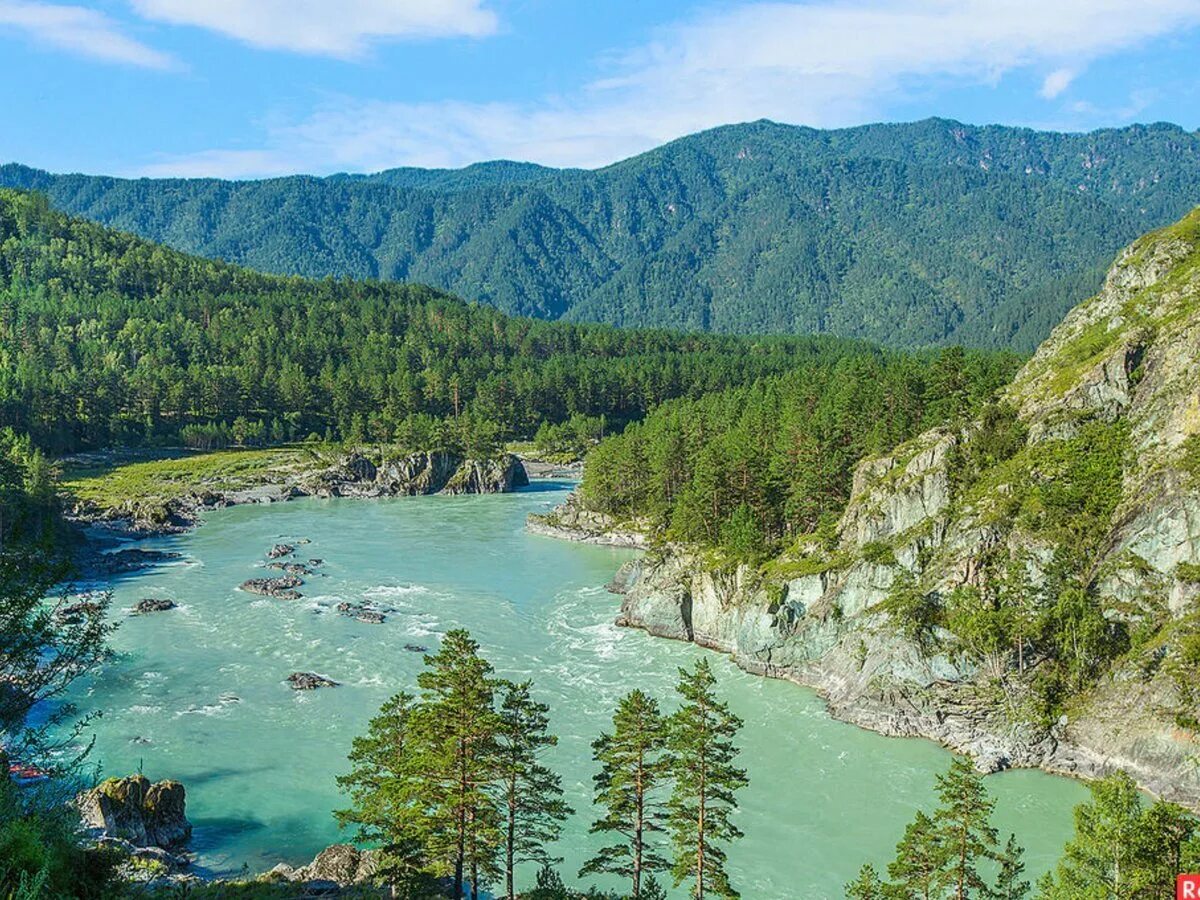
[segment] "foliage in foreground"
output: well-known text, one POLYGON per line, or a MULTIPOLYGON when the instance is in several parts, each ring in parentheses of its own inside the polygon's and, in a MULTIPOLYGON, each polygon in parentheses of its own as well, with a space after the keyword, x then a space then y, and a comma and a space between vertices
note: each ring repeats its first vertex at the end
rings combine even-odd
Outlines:
MULTIPOLYGON (((548 898, 578 896, 564 887, 550 850, 572 810, 563 802, 560 778, 540 758, 557 740, 548 730, 548 707, 533 700, 531 683, 514 684, 497 678, 466 630, 449 631, 418 677, 419 695, 398 694, 388 701, 363 736, 355 739, 350 756, 351 772, 338 780, 352 804, 336 814, 341 825, 354 827, 356 839, 381 849, 378 877, 401 896, 416 899, 444 894, 477 897, 481 890, 502 880, 508 897, 516 897, 515 865, 533 861, 542 865, 534 890, 521 896, 548 898)), ((690 670, 680 669, 679 710, 664 718, 655 701, 637 690, 621 700, 614 718, 614 731, 596 739, 596 802, 603 812, 591 828, 616 840, 584 865, 580 877, 607 872, 629 880, 633 900, 657 900, 665 895, 654 873, 667 870, 670 849, 675 883, 689 882, 693 896, 737 897, 725 871, 724 845, 742 836, 728 818, 737 805, 733 794, 746 783, 746 775, 734 765, 738 750, 732 743, 741 723, 714 694, 716 680, 706 659, 690 670), (669 826, 672 840, 668 849, 665 838, 669 826)))
MULTIPOLYGON (((1195 818, 1178 805, 1159 800, 1147 806, 1132 779, 1123 771, 1090 784, 1091 799, 1075 809, 1075 831, 1054 871, 1040 878, 1036 890, 1037 900, 1170 900, 1175 897, 1175 875, 1200 868, 1200 839, 1195 818)), ((1030 896, 1030 884, 1024 877, 1023 851, 1012 834, 1002 846, 990 821, 994 805, 979 774, 962 758, 954 760, 947 775, 937 777, 939 805, 930 815, 920 810, 905 830, 884 878, 876 867, 867 863, 844 889, 848 900, 1020 900, 1030 896)))
POLYGON ((66 572, 59 543, 63 533, 50 477, 40 455, 8 431, 0 432, 0 896, 12 900, 32 900, 43 897, 101 898, 112 889, 114 861, 108 854, 81 849, 77 837, 78 813, 70 803, 78 760, 61 751, 75 744, 85 721, 60 697, 73 680, 106 658, 105 640, 110 629, 103 621, 107 598, 97 598, 92 608, 74 615, 66 614, 66 599, 46 600, 55 584, 66 572), (22 787, 8 777, 10 764, 51 773, 57 778, 22 787), (30 725, 26 716, 37 704, 53 704, 37 726, 30 725))

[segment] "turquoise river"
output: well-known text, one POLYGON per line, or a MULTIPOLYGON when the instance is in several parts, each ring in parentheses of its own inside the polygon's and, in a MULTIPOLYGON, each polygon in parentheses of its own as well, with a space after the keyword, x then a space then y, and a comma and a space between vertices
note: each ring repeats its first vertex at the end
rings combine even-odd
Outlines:
MULTIPOLYGON (((602 589, 629 551, 564 542, 524 532, 524 517, 562 500, 569 485, 548 483, 510 495, 294 502, 213 510, 191 534, 147 540, 141 546, 179 551, 180 561, 115 581, 114 616, 120 619, 114 661, 74 697, 83 710, 99 710, 92 761, 108 776, 143 770, 150 778, 175 778, 186 784, 198 865, 209 872, 263 871, 280 861, 299 863, 341 838, 331 813, 342 802, 334 778, 345 770, 348 746, 388 695, 413 686, 423 658, 404 644, 437 645, 440 634, 457 625, 470 629, 501 676, 535 681, 536 694, 550 705, 560 744, 552 756, 576 813, 556 851, 572 874, 598 842, 590 835, 591 741, 607 726, 617 697, 637 686, 672 704, 676 668, 706 651, 613 626, 618 600, 602 589), (237 590, 241 581, 264 574, 265 551, 274 543, 304 538, 299 557, 323 557, 322 575, 308 579, 299 602, 256 597, 237 590), (367 625, 338 615, 333 607, 343 599, 392 609, 383 625, 367 625), (283 680, 295 670, 317 671, 341 683, 338 688, 296 693, 283 680), (179 609, 140 617, 128 617, 128 608, 143 596, 175 599, 179 609)), ((951 754, 929 742, 882 737, 830 719, 817 695, 793 684, 744 674, 724 657, 713 655, 724 694, 745 723, 740 742, 750 779, 736 820, 746 837, 729 851, 733 880, 747 899, 836 897, 864 860, 884 864, 916 806, 931 806, 934 776, 946 768, 951 754)), ((1071 810, 1087 793, 1080 784, 1031 770, 989 776, 1001 832, 1015 831, 1027 850, 1028 874, 1035 877, 1051 865, 1071 829, 1071 810)))

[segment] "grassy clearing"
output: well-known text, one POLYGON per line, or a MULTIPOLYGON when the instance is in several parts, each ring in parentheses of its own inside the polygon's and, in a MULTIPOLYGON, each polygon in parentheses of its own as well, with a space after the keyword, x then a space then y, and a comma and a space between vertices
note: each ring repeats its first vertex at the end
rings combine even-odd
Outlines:
POLYGON ((104 509, 151 501, 164 501, 201 490, 228 491, 270 482, 319 457, 319 450, 308 447, 284 447, 265 449, 233 449, 201 453, 173 454, 166 458, 131 461, 126 457, 101 454, 87 454, 65 460, 62 465, 62 482, 65 489, 76 498, 104 509))

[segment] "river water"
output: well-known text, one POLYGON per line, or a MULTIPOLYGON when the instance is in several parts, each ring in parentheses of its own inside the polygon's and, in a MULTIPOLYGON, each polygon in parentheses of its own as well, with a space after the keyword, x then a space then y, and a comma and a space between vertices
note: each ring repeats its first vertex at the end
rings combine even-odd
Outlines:
MULTIPOLYGON (((142 546, 180 551, 182 560, 114 583, 117 657, 98 680, 82 686, 75 698, 83 710, 100 710, 92 759, 107 776, 142 770, 151 778, 175 778, 186 784, 198 864, 211 872, 262 871, 280 861, 300 863, 341 836, 330 812, 342 803, 334 778, 345 771, 350 743, 389 694, 414 687, 423 656, 403 648, 408 643, 434 647, 445 629, 468 627, 501 677, 535 680, 535 694, 550 705, 560 743, 552 758, 577 813, 556 851, 572 874, 599 841, 587 835, 593 769, 589 743, 608 725, 617 697, 637 686, 672 706, 676 667, 707 651, 613 626, 618 601, 601 588, 630 551, 569 543, 525 533, 524 516, 562 501, 569 485, 551 483, 508 495, 294 502, 211 511, 194 533, 145 541, 142 546), (320 576, 308 578, 299 602, 257 597, 236 590, 246 578, 264 576, 265 551, 276 542, 304 539, 298 558, 324 558, 320 576), (383 625, 368 625, 337 615, 333 607, 344 599, 392 608, 383 625), (319 672, 341 683, 338 688, 296 693, 283 680, 296 670, 319 672), (126 619, 128 606, 148 596, 174 599, 179 609, 126 619)), ((737 822, 747 836, 728 853, 734 882, 747 899, 836 897, 864 860, 885 863, 916 805, 931 806, 934 779, 952 757, 927 741, 887 738, 832 720, 814 693, 789 683, 749 676, 714 653, 721 690, 745 724, 740 741, 751 785, 743 791, 737 822)), ((1001 832, 1015 831, 1027 850, 1028 875, 1035 876, 1052 864, 1071 829, 1071 809, 1086 793, 1078 783, 1029 770, 989 776, 1001 832)))

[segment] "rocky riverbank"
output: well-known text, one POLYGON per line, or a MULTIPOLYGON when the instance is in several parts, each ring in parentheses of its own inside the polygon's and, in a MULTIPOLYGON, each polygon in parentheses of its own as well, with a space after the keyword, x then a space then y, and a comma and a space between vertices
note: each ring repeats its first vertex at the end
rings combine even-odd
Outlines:
MULTIPOLYGON (((1027 696, 1020 682, 1001 687, 981 678, 976 668, 943 652, 928 656, 896 634, 880 611, 848 617, 825 594, 846 587, 815 576, 790 580, 781 590, 770 588, 756 571, 744 566, 714 571, 682 547, 654 552, 624 565, 610 588, 623 596, 616 624, 643 629, 652 635, 691 642, 729 655, 740 668, 755 674, 786 679, 813 689, 825 699, 832 717, 889 736, 922 737, 972 757, 982 771, 995 771, 1011 767, 1040 768, 1050 772, 1093 779, 1123 768, 1150 792, 1200 810, 1200 785, 1187 757, 1160 745, 1158 730, 1142 728, 1124 705, 1118 710, 1087 707, 1048 724, 1024 720, 1019 712, 1027 696)), ((1147 699, 1131 695, 1131 705, 1147 699)), ((851 584, 850 595, 861 589, 851 584)))
POLYGON ((359 849, 349 844, 335 844, 320 852, 310 863, 297 867, 281 864, 261 875, 235 880, 202 877, 193 867, 188 847, 194 829, 186 814, 186 789, 177 781, 152 782, 141 774, 118 778, 110 778, 76 797, 85 842, 114 852, 123 860, 118 868, 125 880, 173 895, 190 883, 205 882, 217 886, 273 885, 280 889, 271 896, 385 896, 387 892, 373 886, 378 866, 377 851, 359 849))
POLYGON ((649 541, 636 524, 624 525, 618 524, 608 517, 588 509, 581 501, 577 492, 572 492, 564 503, 547 513, 529 514, 525 528, 532 533, 572 541, 645 550, 649 549, 649 541))
POLYGON ((198 468, 194 481, 188 481, 186 466, 178 465, 170 480, 152 481, 141 490, 127 491, 115 490, 103 499, 71 499, 70 517, 82 526, 99 525, 111 532, 134 536, 179 533, 193 528, 205 510, 241 504, 282 502, 303 497, 338 497, 371 498, 433 494, 505 493, 530 483, 521 458, 507 453, 491 459, 469 459, 448 451, 432 451, 391 456, 377 451, 353 450, 333 453, 295 453, 283 463, 239 470, 236 478, 213 478, 198 468))

